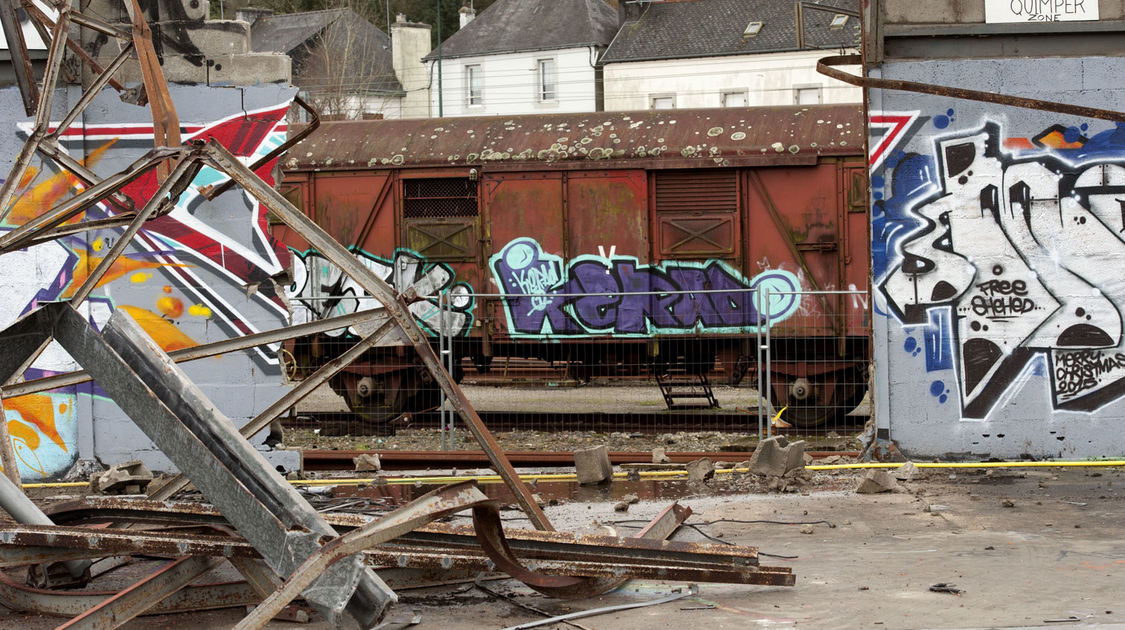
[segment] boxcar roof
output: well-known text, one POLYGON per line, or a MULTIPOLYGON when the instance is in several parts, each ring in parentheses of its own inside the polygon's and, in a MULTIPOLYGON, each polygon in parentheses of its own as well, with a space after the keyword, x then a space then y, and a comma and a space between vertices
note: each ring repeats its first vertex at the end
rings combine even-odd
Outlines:
POLYGON ((859 155, 863 152, 865 129, 861 105, 827 105, 665 110, 564 114, 324 122, 315 132, 288 152, 281 162, 285 170, 342 170, 376 168, 484 167, 490 170, 525 168, 683 168, 796 164, 813 163, 821 156, 859 155))

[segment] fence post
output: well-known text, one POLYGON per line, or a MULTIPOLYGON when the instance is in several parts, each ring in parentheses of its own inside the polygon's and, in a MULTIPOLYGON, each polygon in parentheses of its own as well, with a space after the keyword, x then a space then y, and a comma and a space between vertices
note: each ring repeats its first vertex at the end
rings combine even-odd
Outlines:
MULTIPOLYGON (((760 393, 760 398, 763 394, 767 396, 772 392, 771 373, 771 329, 772 325, 771 316, 771 302, 770 289, 768 285, 764 287, 764 297, 763 302, 765 313, 765 356, 764 373, 765 391, 760 393)), ((767 439, 772 437, 772 417, 765 420, 767 439)), ((769 404, 768 409, 773 412, 773 406, 769 404)))
MULTIPOLYGON (((439 354, 443 359, 446 355, 447 351, 446 327, 447 323, 445 304, 447 294, 447 290, 441 290, 438 295, 439 321, 438 331, 439 343, 439 354)), ((450 438, 446 420, 448 404, 444 388, 441 388, 440 404, 439 409, 439 427, 441 435, 441 447, 443 451, 450 450, 450 438)))
POLYGON ((758 394, 757 406, 758 428, 758 439, 761 440, 764 436, 763 414, 765 413, 763 381, 763 358, 762 331, 763 321, 761 307, 761 293, 756 287, 754 297, 758 307, 758 320, 755 329, 755 358, 756 386, 758 394))

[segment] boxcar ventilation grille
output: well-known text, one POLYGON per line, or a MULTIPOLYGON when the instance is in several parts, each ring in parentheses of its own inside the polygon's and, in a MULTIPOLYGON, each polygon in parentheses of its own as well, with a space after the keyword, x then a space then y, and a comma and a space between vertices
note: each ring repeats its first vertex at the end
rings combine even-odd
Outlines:
POLYGON ((431 178, 427 179, 404 179, 404 218, 429 218, 470 217, 478 215, 477 183, 465 178, 431 178))

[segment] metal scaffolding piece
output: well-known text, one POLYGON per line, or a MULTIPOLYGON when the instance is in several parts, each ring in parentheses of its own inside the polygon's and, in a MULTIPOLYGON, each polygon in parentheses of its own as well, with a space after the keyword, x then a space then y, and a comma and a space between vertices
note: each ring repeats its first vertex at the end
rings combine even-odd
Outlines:
POLYGON ((52 518, 36 511, 21 491, 6 423, 0 422, 0 462, 14 481, 0 480, 0 506, 16 517, 20 525, 0 527, 0 567, 55 564, 84 575, 91 559, 136 554, 168 558, 171 562, 123 591, 52 598, 45 592, 20 587, 0 574, 0 598, 30 609, 68 611, 68 628, 111 628, 147 611, 181 610, 210 595, 221 602, 262 602, 239 627, 258 628, 300 595, 336 626, 346 611, 362 628, 375 625, 398 598, 372 567, 393 568, 401 579, 433 580, 436 571, 463 575, 500 570, 556 597, 584 597, 610 589, 633 577, 793 585, 789 569, 758 566, 754 548, 688 544, 665 541, 691 511, 672 506, 637 538, 574 536, 556 532, 484 423, 439 360, 408 307, 420 298, 414 286, 398 293, 253 172, 316 128, 317 116, 299 97, 295 102, 313 114, 313 124, 248 167, 217 141, 181 143, 178 117, 138 0, 123 0, 130 24, 110 25, 61 2, 53 18, 26 0, 24 10, 48 42, 49 51, 41 85, 34 84, 14 0, 0 0, 0 18, 9 42, 25 107, 36 114, 33 128, 0 189, 0 222, 9 216, 15 195, 37 154, 85 184, 82 190, 0 237, 0 255, 88 230, 121 228, 119 236, 68 301, 43 304, 0 331, 0 400, 93 379, 183 473, 153 496, 165 500, 190 480, 216 509, 150 502, 84 508, 87 514, 111 519, 96 529, 73 526, 76 512, 55 511, 52 518), (204 165, 230 178, 202 195, 210 199, 235 185, 242 187, 383 306, 379 309, 232 339, 167 354, 123 311, 115 311, 101 331, 77 311, 148 221, 170 212, 204 165), (362 522, 319 514, 247 440, 370 348, 389 345, 412 346, 538 531, 504 532, 496 505, 471 484, 458 484, 432 492, 381 518, 362 522), (342 326, 354 326, 365 337, 333 362, 329 362, 238 430, 176 363, 268 344, 342 326), (151 106, 156 147, 125 169, 102 178, 60 148, 57 140, 107 86, 122 90, 112 76, 134 58, 139 62, 144 88, 137 101, 151 106), (98 75, 54 129, 50 119, 64 55, 68 47, 98 75), (16 382, 51 341, 58 342, 85 370, 24 383, 16 382), (122 51, 104 69, 69 36, 72 23, 120 40, 122 51), (186 586, 225 560, 247 579, 239 585, 186 586), (208 533, 128 529, 142 510, 150 523, 190 522, 208 533), (157 191, 146 199, 130 199, 122 189, 150 171, 156 171, 157 191), (428 524, 441 515, 472 508, 473 529, 428 524), (109 218, 68 223, 96 204, 105 204, 109 218))

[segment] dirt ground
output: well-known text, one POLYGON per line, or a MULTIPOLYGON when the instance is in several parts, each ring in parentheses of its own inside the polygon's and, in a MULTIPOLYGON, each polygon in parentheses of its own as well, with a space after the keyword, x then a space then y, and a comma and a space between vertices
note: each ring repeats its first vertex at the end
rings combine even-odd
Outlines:
MULTIPOLYGON (((795 493, 765 492, 760 485, 726 475, 690 487, 684 482, 663 483, 656 499, 641 500, 624 515, 612 509, 619 497, 636 489, 626 482, 571 493, 559 504, 545 509, 560 530, 588 531, 608 523, 623 534, 676 499, 694 510, 691 522, 700 529, 681 528, 676 540, 704 541, 702 532, 727 542, 760 547, 762 564, 791 566, 797 577, 795 588, 701 584, 699 594, 668 603, 578 620, 581 627, 602 630, 650 630, 655 627, 690 628, 804 627, 809 628, 957 628, 1078 627, 1125 628, 1125 541, 1120 534, 1125 510, 1123 470, 1112 468, 1069 469, 930 470, 893 493, 862 495, 853 492, 862 472, 821 472, 795 493), (932 585, 949 583, 960 593, 934 592, 932 585), (812 525, 784 524, 829 521, 812 525)), ((543 618, 513 602, 556 614, 654 599, 688 585, 647 581, 630 583, 619 591, 587 601, 563 602, 547 599, 512 581, 489 582, 488 589, 509 596, 510 601, 468 585, 402 592, 398 612, 420 611, 422 629, 496 629, 543 618)), ((187 615, 143 618, 124 626, 132 629, 229 627, 242 614, 238 611, 214 611, 187 615)), ((50 629, 59 620, 0 613, 0 628, 50 629)), ((276 622, 269 627, 322 629, 324 623, 302 625, 276 622)))

